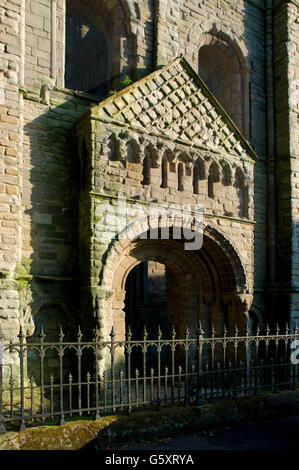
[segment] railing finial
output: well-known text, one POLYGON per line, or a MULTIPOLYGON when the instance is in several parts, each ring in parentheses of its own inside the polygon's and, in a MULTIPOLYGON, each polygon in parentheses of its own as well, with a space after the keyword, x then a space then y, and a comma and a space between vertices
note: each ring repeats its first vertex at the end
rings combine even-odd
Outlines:
POLYGON ((78 334, 77 332, 78 341, 80 342, 83 335, 82 334, 80 324, 78 327, 78 334))
POLYGON ((143 338, 145 341, 148 335, 146 327, 146 323, 144 326, 143 334, 143 338))
POLYGON ((114 326, 112 325, 110 334, 111 340, 112 342, 114 339, 115 335, 114 330, 114 326))
POLYGON ((17 337, 19 338, 19 339, 21 343, 25 337, 22 325, 20 325, 19 332, 17 337))
POLYGON ((127 335, 127 340, 130 341, 132 337, 132 333, 130 325, 128 326, 127 335))
POLYGON ((62 325, 60 324, 59 338, 60 342, 62 342, 64 337, 65 336, 63 332, 62 325))
POLYGON ((45 338, 44 329, 43 324, 41 324, 40 329, 40 335, 39 333, 40 342, 43 342, 45 338))

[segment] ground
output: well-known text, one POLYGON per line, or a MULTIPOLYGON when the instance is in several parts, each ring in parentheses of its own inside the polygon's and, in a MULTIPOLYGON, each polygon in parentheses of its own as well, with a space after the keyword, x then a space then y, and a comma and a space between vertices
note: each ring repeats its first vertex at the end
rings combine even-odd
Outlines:
POLYGON ((156 442, 139 444, 124 447, 121 449, 132 450, 158 450, 162 452, 166 450, 175 451, 192 450, 208 450, 210 451, 223 450, 299 450, 299 415, 282 417, 255 423, 242 424, 237 426, 220 428, 215 430, 202 431, 175 437, 160 439, 156 442))

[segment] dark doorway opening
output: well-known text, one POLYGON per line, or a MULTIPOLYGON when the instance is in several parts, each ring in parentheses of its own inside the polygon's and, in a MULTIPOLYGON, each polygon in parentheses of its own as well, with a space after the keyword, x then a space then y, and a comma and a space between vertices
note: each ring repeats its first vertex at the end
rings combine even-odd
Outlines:
MULTIPOLYGON (((144 334, 144 328, 146 328, 147 336, 148 340, 157 340, 159 327, 162 332, 161 338, 165 338, 165 333, 167 326, 167 310, 166 306, 167 294, 167 269, 165 265, 155 261, 147 261, 141 263, 131 270, 127 278, 126 283, 125 312, 126 329, 132 329, 132 341, 142 341, 144 334)), ((141 369, 143 364, 143 356, 141 346, 134 345, 132 349, 131 361, 132 369, 141 369)), ((157 361, 157 348, 154 346, 149 346, 146 355, 147 368, 151 368, 157 361)), ((163 361, 164 352, 161 358, 163 361)))

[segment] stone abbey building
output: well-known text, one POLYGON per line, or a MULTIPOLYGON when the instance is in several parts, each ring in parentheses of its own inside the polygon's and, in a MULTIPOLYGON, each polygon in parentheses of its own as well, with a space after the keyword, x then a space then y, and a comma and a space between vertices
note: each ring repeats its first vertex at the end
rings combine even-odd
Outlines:
POLYGON ((224 323, 232 329, 236 322, 241 330, 249 319, 249 325, 293 321, 299 318, 299 166, 298 143, 298 2, 294 0, 3 0, 0 7, 0 274, 0 335, 3 340, 15 340, 21 325, 28 336, 37 335, 42 322, 48 339, 56 338, 59 323, 67 333, 79 324, 86 332, 98 326, 106 337, 113 324, 117 336, 122 338, 129 322, 138 335, 144 322, 154 331, 160 323, 166 331, 173 324, 180 335, 188 325, 193 332, 200 318, 205 328, 215 327, 221 335, 224 323), (133 237, 114 238, 109 213, 116 206, 120 193, 128 206, 187 204, 203 207, 203 246, 198 250, 185 250, 183 240, 174 238, 175 223, 171 226, 169 239, 139 237, 149 231, 149 224, 132 223, 133 237))

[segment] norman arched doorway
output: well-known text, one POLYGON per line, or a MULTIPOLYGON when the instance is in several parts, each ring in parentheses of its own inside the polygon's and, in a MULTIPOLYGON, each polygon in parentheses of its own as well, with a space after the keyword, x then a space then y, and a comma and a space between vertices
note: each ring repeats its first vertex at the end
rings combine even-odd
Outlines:
MULTIPOLYGON (((200 321, 206 337, 210 335, 213 327, 216 335, 222 335, 226 326, 228 333, 233 334, 236 324, 240 333, 245 332, 248 315, 248 294, 246 294, 246 281, 243 267, 239 257, 232 245, 218 232, 208 226, 204 233, 203 247, 197 251, 184 251, 184 241, 171 239, 167 240, 158 239, 154 240, 136 238, 134 241, 123 240, 110 249, 101 278, 103 287, 111 294, 101 303, 103 337, 108 339, 113 326, 115 341, 124 341, 127 337, 129 325, 132 332, 131 341, 142 341, 144 324, 150 325, 148 333, 157 340, 159 325, 164 338, 170 338, 174 327, 176 339, 184 338, 187 328, 191 337, 195 339, 200 321), (158 316, 158 309, 153 315, 151 311, 152 303, 141 302, 150 291, 145 292, 145 280, 151 266, 154 276, 161 276, 163 268, 162 284, 160 282, 161 298, 164 289, 164 304, 158 316), (132 294, 132 284, 135 288, 132 294)), ((102 367, 108 367, 109 357, 103 358, 102 367)), ((119 349, 119 361, 124 352, 119 349)), ((134 367, 140 366, 137 359, 134 367)), ((167 353, 163 359, 167 360, 167 353)))
MULTIPOLYGON (((112 293, 102 304, 104 333, 109 335, 112 325, 119 339, 125 336, 125 304, 127 283, 132 282, 133 270, 137 265, 150 262, 152 267, 156 266, 157 276, 162 264, 164 271, 163 281, 165 292, 165 333, 174 325, 178 335, 183 337, 187 324, 191 334, 195 334, 199 320, 208 332, 213 324, 219 334, 223 331, 224 323, 229 327, 233 327, 237 322, 240 326, 244 318, 246 290, 246 281, 243 267, 239 257, 232 245, 218 232, 208 226, 204 233, 203 247, 197 251, 184 251, 184 241, 171 239, 167 240, 153 240, 137 238, 133 241, 123 240, 110 248, 101 277, 102 288, 108 289, 112 293)), ((139 267, 139 282, 142 271, 143 281, 145 277, 144 268, 139 267)), ((139 293, 141 296, 141 288, 139 284, 139 293)))

